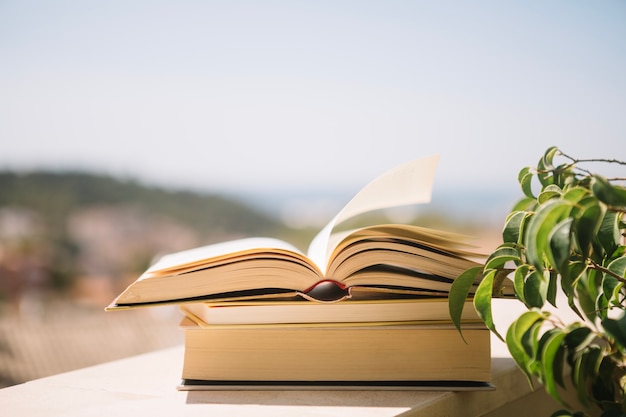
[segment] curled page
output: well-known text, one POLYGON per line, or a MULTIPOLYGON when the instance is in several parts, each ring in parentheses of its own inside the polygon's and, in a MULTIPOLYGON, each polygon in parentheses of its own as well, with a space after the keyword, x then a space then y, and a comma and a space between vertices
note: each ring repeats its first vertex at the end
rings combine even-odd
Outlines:
POLYGON ((436 155, 415 160, 396 167, 373 180, 354 196, 348 203, 313 239, 308 249, 308 255, 325 274, 327 268, 328 257, 335 247, 329 244, 329 240, 335 226, 360 214, 375 210, 409 205, 430 202, 436 168, 440 157, 436 155))

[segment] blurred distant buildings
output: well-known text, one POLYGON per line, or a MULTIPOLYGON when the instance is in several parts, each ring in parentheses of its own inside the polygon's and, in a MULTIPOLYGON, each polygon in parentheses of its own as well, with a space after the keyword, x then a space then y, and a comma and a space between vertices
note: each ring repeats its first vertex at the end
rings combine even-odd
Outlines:
POLYGON ((0 307, 6 307, 5 300, 18 311, 36 314, 44 296, 72 295, 82 302, 103 306, 150 265, 156 256, 204 244, 252 235, 277 235, 290 232, 279 220, 244 203, 215 194, 166 189, 112 177, 82 172, 35 172, 25 173, 0 171, 0 307))
MULTIPOLYGON (((120 206, 96 206, 73 211, 67 218, 65 227, 67 238, 76 249, 72 257, 74 277, 68 290, 86 302, 106 303, 123 286, 148 265, 156 254, 185 249, 199 244, 200 236, 190 228, 182 225, 169 218, 150 215, 142 211, 120 206)), ((53 275, 59 273, 54 242, 46 238, 47 230, 37 213, 27 209, 1 208, 0 213, 0 295, 11 302, 14 308, 36 314, 38 301, 52 285, 53 275)))
POLYGON ((79 247, 76 263, 79 279, 74 290, 76 296, 85 301, 93 300, 105 303, 111 301, 111 296, 127 283, 137 278, 137 274, 151 264, 154 257, 161 254, 181 250, 198 245, 202 238, 190 228, 182 225, 170 218, 159 216, 152 216, 140 210, 122 206, 96 206, 75 211, 67 220, 68 237, 79 247))
POLYGON ((23 309, 24 303, 28 302, 37 305, 36 300, 49 279, 46 269, 46 249, 41 243, 41 239, 44 229, 39 217, 31 210, 20 210, 13 208, 2 208, 0 212, 0 294, 14 302, 13 307, 19 310, 23 309))

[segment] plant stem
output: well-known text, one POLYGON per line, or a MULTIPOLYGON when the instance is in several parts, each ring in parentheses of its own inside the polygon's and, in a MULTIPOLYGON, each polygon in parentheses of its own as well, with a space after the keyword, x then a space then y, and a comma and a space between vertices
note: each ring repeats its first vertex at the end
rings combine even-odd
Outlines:
POLYGON ((594 260, 589 258, 589 260, 595 269, 596 269, 615 278, 619 281, 623 283, 626 283, 626 279, 597 263, 594 260))

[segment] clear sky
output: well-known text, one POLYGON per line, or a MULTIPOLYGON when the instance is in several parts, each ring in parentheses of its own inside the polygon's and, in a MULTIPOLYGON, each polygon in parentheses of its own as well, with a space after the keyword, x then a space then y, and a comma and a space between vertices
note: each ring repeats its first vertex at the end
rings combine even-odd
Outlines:
POLYGON ((153 183, 211 190, 219 189, 360 187, 381 172, 415 157, 441 154, 436 187, 465 187, 493 183, 494 187, 516 187, 516 174, 522 166, 534 164, 547 147, 555 144, 574 156, 626 158, 626 1, 547 1, 169 1, 64 1, 0 0, 0 169, 77 168, 135 178, 153 183))

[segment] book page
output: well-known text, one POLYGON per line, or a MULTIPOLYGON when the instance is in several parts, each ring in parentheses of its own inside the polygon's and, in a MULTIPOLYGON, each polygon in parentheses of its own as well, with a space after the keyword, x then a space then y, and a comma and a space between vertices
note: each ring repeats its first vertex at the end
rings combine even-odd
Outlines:
POLYGON ((229 241, 186 250, 179 252, 166 255, 161 258, 144 273, 140 279, 147 278, 161 272, 166 272, 173 268, 177 269, 200 264, 204 264, 208 258, 214 261, 225 258, 230 258, 234 254, 241 254, 254 253, 264 250, 284 251, 296 253, 301 253, 297 248, 281 240, 270 238, 245 238, 243 239, 229 241))
POLYGON ((325 274, 328 264, 328 259, 335 247, 329 244, 329 240, 335 226, 360 214, 375 210, 409 205, 430 202, 436 168, 440 157, 436 155, 415 160, 397 167, 379 176, 368 184, 351 199, 348 203, 316 236, 312 241, 308 249, 308 256, 325 274))

